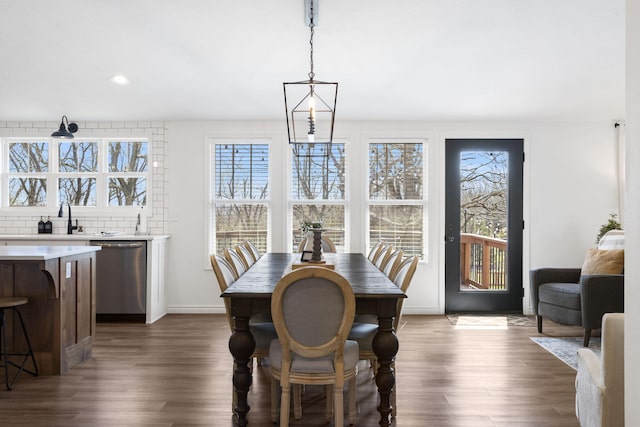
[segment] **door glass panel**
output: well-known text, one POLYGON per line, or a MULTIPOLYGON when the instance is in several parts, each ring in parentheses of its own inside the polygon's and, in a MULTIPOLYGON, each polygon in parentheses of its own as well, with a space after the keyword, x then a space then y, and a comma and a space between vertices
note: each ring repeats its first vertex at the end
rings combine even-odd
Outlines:
POLYGON ((507 292, 508 192, 508 178, 509 153, 505 151, 461 151, 460 157, 460 292, 507 292))

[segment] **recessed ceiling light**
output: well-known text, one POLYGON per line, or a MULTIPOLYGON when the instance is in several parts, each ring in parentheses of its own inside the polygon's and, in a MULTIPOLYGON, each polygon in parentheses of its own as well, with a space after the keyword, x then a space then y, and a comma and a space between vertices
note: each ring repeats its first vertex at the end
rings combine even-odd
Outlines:
POLYGON ((130 82, 128 78, 126 76, 122 75, 115 75, 111 77, 111 81, 116 84, 121 85, 128 85, 130 82))

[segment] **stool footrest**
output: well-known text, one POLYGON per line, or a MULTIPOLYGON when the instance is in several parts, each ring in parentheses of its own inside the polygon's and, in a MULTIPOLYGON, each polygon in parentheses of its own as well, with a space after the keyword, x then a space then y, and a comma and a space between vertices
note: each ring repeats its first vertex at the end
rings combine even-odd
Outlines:
POLYGON ((4 368, 5 374, 5 381, 7 389, 11 390, 20 373, 24 371, 34 376, 38 376, 38 369, 32 348, 21 313, 14 307, 0 307, 0 318, 1 340, 0 345, 2 349, 0 352, 0 368, 4 368), (13 310, 17 314, 28 350, 24 352, 9 352, 7 347, 6 328, 4 316, 7 309, 13 310), (9 381, 9 365, 19 369, 9 381), (33 365, 33 370, 25 369, 25 365, 30 358, 33 365), (22 357, 22 361, 18 363, 8 358, 22 357))

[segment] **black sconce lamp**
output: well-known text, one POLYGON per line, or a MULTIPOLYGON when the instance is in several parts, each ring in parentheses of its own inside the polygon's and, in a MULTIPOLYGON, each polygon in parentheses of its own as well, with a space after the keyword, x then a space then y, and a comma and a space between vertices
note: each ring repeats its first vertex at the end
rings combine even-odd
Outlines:
POLYGON ((73 133, 76 133, 78 130, 78 125, 75 123, 69 123, 66 115, 63 115, 61 121, 58 131, 52 132, 51 137, 63 139, 73 139, 74 137, 73 133))

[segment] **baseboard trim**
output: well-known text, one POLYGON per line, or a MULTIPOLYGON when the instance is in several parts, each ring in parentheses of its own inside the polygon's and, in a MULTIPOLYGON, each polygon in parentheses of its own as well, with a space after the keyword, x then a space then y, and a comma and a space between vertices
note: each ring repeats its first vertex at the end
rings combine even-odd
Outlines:
MULTIPOLYGON (((175 305, 171 306, 168 306, 168 314, 222 314, 226 313, 224 306, 182 306, 175 305)), ((445 313, 435 308, 413 308, 403 307, 403 315, 440 315, 445 313)))
POLYGON ((171 314, 225 314, 226 312, 224 306, 168 306, 168 313, 171 314))

